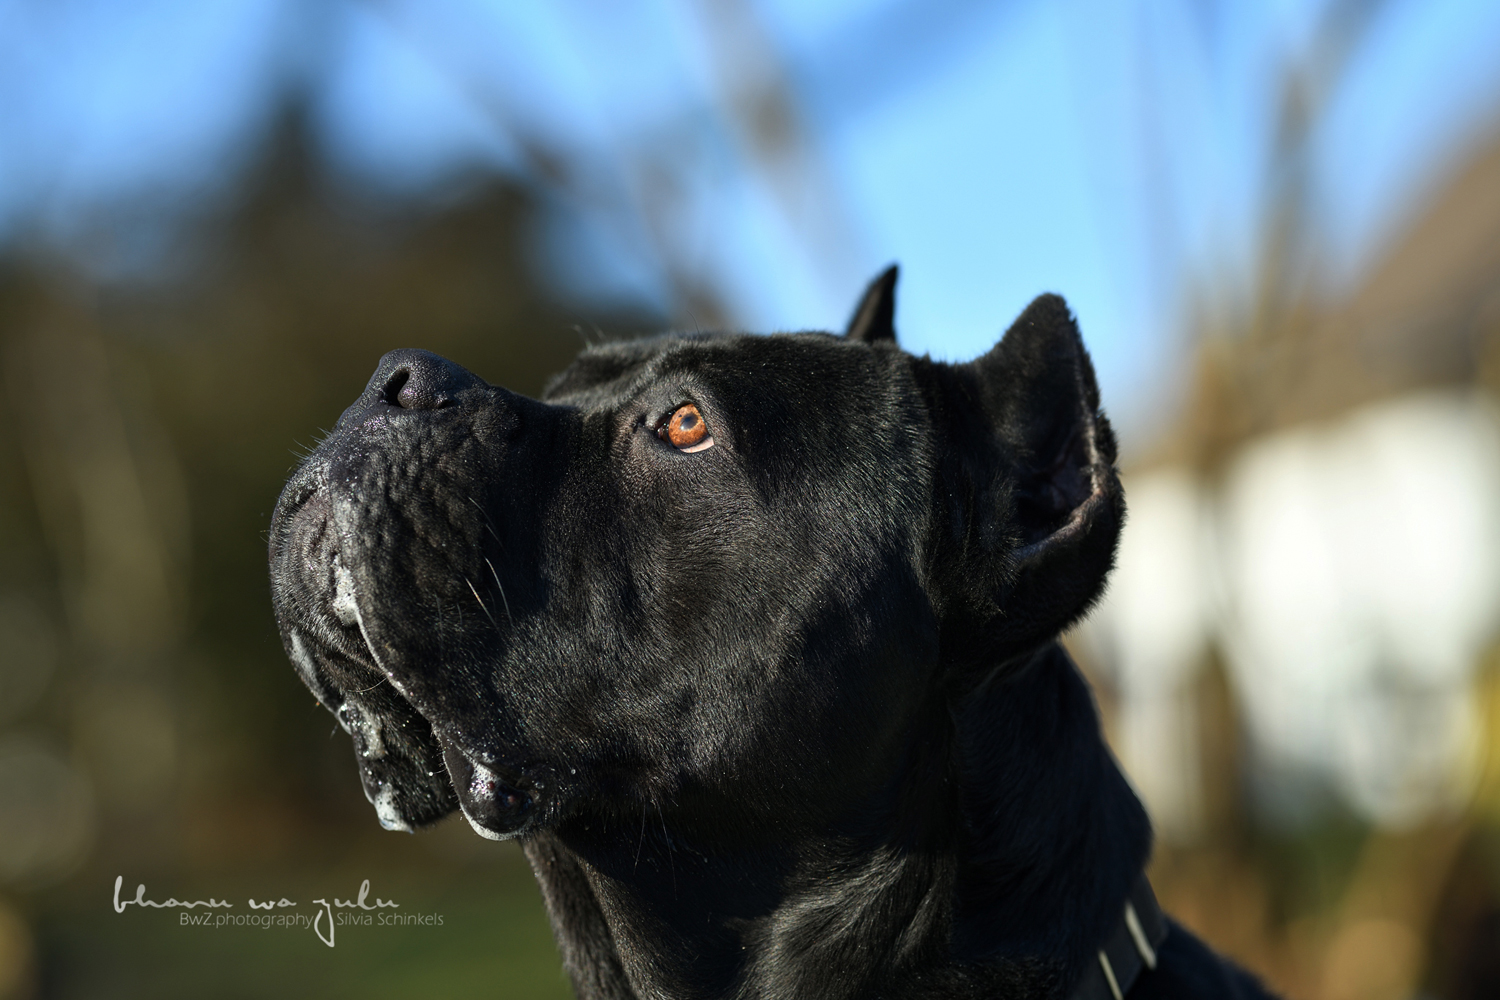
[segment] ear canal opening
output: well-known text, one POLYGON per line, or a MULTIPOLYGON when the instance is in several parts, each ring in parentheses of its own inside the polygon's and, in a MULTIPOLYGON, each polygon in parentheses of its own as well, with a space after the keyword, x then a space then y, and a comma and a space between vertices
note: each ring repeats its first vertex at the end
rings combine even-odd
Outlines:
POLYGON ((1105 503, 1113 477, 1099 454, 1095 440, 1096 425, 1091 415, 1083 424, 1073 427, 1051 461, 1023 486, 1017 499, 1021 522, 1031 528, 1031 537, 1024 537, 1014 556, 1019 564, 1023 565, 1057 546, 1064 546, 1084 532, 1105 503))
POLYGON ((1039 561, 1050 551, 1075 543, 1087 533, 1089 527, 1107 507, 1107 492, 1102 488, 1096 488, 1083 502, 1073 509, 1065 521, 1045 536, 1021 547, 1015 553, 1014 558, 1018 568, 1024 568, 1039 561))

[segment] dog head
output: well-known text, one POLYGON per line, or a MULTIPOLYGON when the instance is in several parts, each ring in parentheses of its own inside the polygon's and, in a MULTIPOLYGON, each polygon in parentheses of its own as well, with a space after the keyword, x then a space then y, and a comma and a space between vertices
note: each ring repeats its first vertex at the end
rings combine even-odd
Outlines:
POLYGON ((1054 636, 1099 594, 1123 513, 1111 438, 1085 351, 1062 299, 1038 298, 985 357, 955 366, 906 355, 894 343, 892 269, 874 282, 844 335, 675 335, 587 349, 536 401, 489 384, 450 361, 413 349, 386 354, 364 392, 288 482, 273 515, 270 549, 273 600, 287 652, 305 683, 353 737, 366 793, 386 827, 411 830, 460 807, 480 834, 503 839, 585 815, 637 815, 646 803, 732 835, 827 817, 889 774, 914 715, 944 703, 1054 636))

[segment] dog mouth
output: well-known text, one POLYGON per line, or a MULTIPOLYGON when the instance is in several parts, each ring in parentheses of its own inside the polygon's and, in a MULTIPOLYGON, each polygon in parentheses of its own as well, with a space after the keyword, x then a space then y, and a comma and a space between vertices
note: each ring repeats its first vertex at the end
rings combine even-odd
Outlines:
MULTIPOLYGON (((468 741, 447 733, 441 723, 412 702, 406 686, 399 683, 377 653, 366 614, 361 611, 353 577, 338 556, 333 559, 333 587, 329 608, 345 625, 357 628, 377 672, 384 676, 399 697, 413 713, 426 719, 441 752, 444 766, 462 813, 476 833, 488 839, 503 840, 518 836, 532 824, 541 785, 497 763, 491 755, 466 749, 468 741)), ((396 812, 385 792, 372 799, 382 824, 388 828, 403 828, 388 821, 388 815, 396 812)))
MULTIPOLYGON (((432 710, 425 711, 411 698, 415 692, 397 680, 377 652, 370 630, 381 627, 377 617, 362 610, 348 571, 337 557, 333 565, 334 588, 327 606, 338 619, 357 632, 370 659, 370 672, 381 676, 387 704, 382 712, 362 712, 363 727, 345 727, 354 736, 363 771, 371 756, 367 731, 410 730, 414 721, 424 731, 420 756, 429 762, 416 777, 430 785, 450 785, 440 790, 450 809, 454 800, 476 834, 491 840, 506 840, 520 835, 530 828, 540 811, 541 783, 500 762, 494 755, 475 749, 467 735, 440 720, 432 710), (432 766, 440 753, 444 774, 432 766), (398 710, 404 721, 388 716, 391 710, 398 710)), ((403 803, 411 796, 398 796, 391 781, 366 779, 366 793, 384 828, 408 831, 431 820, 426 816, 407 816, 403 803)))
MULTIPOLYGON (((376 653, 369 629, 380 629, 370 612, 359 610, 359 601, 344 585, 335 587, 328 606, 335 618, 349 618, 347 650, 316 648, 307 635, 291 629, 291 640, 302 677, 353 740, 364 792, 384 829, 410 832, 438 821, 457 806, 476 833, 490 840, 504 840, 523 835, 537 824, 544 810, 543 782, 481 748, 492 741, 472 738, 468 728, 441 721, 441 713, 420 708, 408 686, 397 682, 376 653), (355 681, 355 677, 369 677, 369 683, 355 681)), ((348 580, 336 564, 333 575, 336 581, 348 580)))
POLYGON ((493 754, 478 749, 466 726, 460 729, 434 705, 424 705, 425 684, 403 684, 396 651, 381 639, 382 618, 364 595, 343 553, 329 546, 323 553, 315 602, 318 616, 339 627, 337 648, 320 649, 323 670, 314 665, 303 633, 290 629, 294 658, 304 681, 334 713, 354 741, 365 793, 384 828, 409 832, 432 823, 457 805, 475 832, 488 839, 505 841, 531 829, 541 811, 541 782, 504 764, 493 754))

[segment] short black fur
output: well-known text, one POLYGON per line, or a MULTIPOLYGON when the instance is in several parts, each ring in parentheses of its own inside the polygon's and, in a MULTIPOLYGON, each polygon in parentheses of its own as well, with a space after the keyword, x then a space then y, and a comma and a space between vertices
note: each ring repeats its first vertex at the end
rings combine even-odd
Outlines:
MULTIPOLYGON (((588 349, 537 401, 514 395, 426 351, 387 354, 361 397, 289 481, 274 515, 270 548, 273 597, 287 651, 303 679, 353 736, 366 791, 384 826, 413 830, 459 807, 482 836, 520 839, 542 888, 564 961, 579 997, 1065 998, 1113 927, 1151 849, 1148 819, 1104 745, 1089 689, 1055 638, 1101 594, 1124 515, 1112 436, 1077 327, 1060 297, 1039 297, 988 355, 959 366, 906 355, 894 341, 894 266, 873 282, 845 334, 670 336, 588 349), (673 439, 671 416, 693 406, 711 437, 673 439)), ((1254 983, 1174 925, 1158 969, 1142 977, 1131 997, 1263 996, 1254 983)))

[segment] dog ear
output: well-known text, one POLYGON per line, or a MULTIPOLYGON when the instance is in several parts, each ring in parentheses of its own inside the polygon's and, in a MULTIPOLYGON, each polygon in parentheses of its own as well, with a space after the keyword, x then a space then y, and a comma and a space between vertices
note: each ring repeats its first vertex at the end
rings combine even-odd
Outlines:
POLYGON ((893 264, 886 269, 870 283, 849 321, 844 335, 846 339, 867 343, 886 341, 895 342, 896 338, 894 327, 895 287, 899 272, 898 266, 893 264))
POLYGON ((976 505, 965 531, 966 570, 987 584, 972 610, 981 622, 987 648, 1004 656, 1049 640, 1082 615, 1103 590, 1124 516, 1123 495, 1115 468, 1116 446, 1111 428, 1100 410, 1095 374, 1065 300, 1052 294, 1035 299, 990 352, 961 368, 961 376, 982 409, 980 459, 970 449, 965 478, 976 505))

